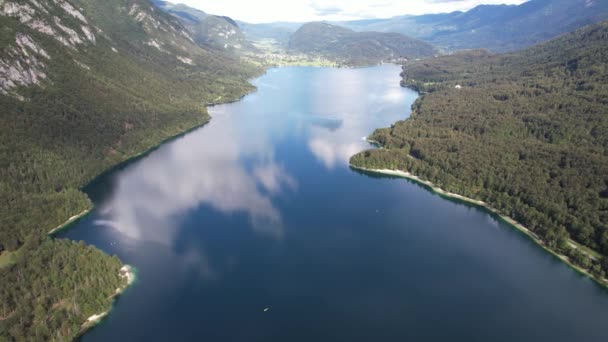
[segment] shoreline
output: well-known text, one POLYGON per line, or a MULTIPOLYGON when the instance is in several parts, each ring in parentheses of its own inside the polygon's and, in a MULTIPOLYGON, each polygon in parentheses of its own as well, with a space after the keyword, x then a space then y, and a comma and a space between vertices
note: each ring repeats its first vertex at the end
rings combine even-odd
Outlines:
MULTIPOLYGON (((114 294, 109 297, 109 298, 113 299, 119 296, 125 292, 136 280, 136 275, 135 268, 129 265, 124 264, 119 271, 119 277, 125 280, 125 284, 122 286, 116 289, 114 294)), ((81 325, 81 329, 78 336, 82 336, 85 332, 94 327, 102 321, 106 317, 111 313, 112 307, 110 309, 101 313, 92 315, 81 325)))
MULTIPOLYGON (((162 140, 162 141, 111 166, 94 177, 78 190, 84 193, 89 200, 89 207, 80 213, 73 216, 63 223, 47 233, 52 239, 54 234, 69 229, 75 223, 92 212, 95 207, 95 205, 84 190, 88 186, 107 175, 145 157, 159 148, 164 144, 175 140, 204 126, 210 122, 211 117, 209 114, 205 121, 179 133, 162 140)), ((76 337, 77 339, 96 326, 106 318, 110 314, 116 299, 120 295, 135 282, 136 276, 134 267, 124 263, 120 270, 119 276, 126 280, 126 284, 116 289, 114 294, 109 297, 113 300, 110 308, 106 311, 91 316, 81 325, 81 329, 76 337)), ((110 256, 106 252, 102 250, 105 255, 110 256)), ((239 99, 245 96, 249 93, 242 95, 239 99)), ((96 245, 91 246, 98 248, 96 245)))
POLYGON ((75 215, 71 217, 63 223, 48 232, 49 233, 46 234, 51 236, 67 228, 72 224, 76 222, 83 217, 89 214, 93 208, 92 209, 92 205, 90 205, 90 207, 75 215))
MULTIPOLYGON (((233 103, 239 101, 244 98, 244 97, 257 91, 257 88, 250 82, 266 74, 269 68, 262 68, 263 72, 258 73, 251 78, 246 80, 252 89, 245 92, 233 98, 229 97, 219 102, 211 102, 201 104, 205 107, 207 114, 203 121, 195 124, 189 128, 178 132, 165 138, 149 147, 145 148, 140 152, 137 152, 117 162, 112 164, 90 179, 78 189, 86 194, 84 190, 90 185, 104 176, 130 164, 150 154, 165 144, 182 137, 198 129, 203 127, 211 122, 212 117, 209 113, 209 108, 219 105, 233 103)), ((89 210, 94 209, 94 205, 89 210)))
MULTIPOLYGON (((55 234, 68 229, 74 224, 84 217, 90 214, 96 206, 84 190, 88 186, 100 179, 106 175, 129 165, 144 157, 158 149, 164 144, 170 142, 204 126, 210 122, 212 116, 208 116, 205 121, 177 134, 167 137, 158 143, 115 164, 104 170, 90 180, 83 186, 78 189, 89 199, 89 206, 78 214, 72 216, 63 223, 54 228, 46 234, 53 239, 55 234)), ((116 289, 114 294, 110 298, 114 299, 122 294, 129 287, 136 281, 136 275, 134 267, 124 263, 120 270, 119 276, 126 280, 126 284, 116 289)), ((81 329, 77 336, 79 337, 98 324, 111 313, 112 306, 107 311, 90 316, 81 326, 81 329)), ((242 96, 239 99, 254 91, 254 90, 242 96)), ((105 251, 101 251, 105 254, 109 256, 105 251)), ((98 248, 96 245, 91 246, 98 248)))
MULTIPOLYGON (((105 176, 145 157, 165 144, 180 138, 208 124, 212 118, 208 111, 209 107, 237 102, 246 96, 257 91, 257 86, 252 89, 235 98, 228 98, 224 101, 216 103, 211 103, 203 104, 207 112, 207 116, 204 121, 178 133, 161 140, 161 141, 110 166, 93 177, 78 189, 89 199, 89 207, 78 214, 72 216, 63 223, 49 231, 47 235, 54 239, 54 234, 69 228, 80 219, 91 213, 96 206, 86 193, 85 189, 89 186, 105 176)), ((110 298, 114 299, 119 296, 137 280, 135 268, 127 264, 123 264, 120 270, 119 276, 126 280, 126 284, 116 289, 114 294, 110 298)), ((97 314, 91 316, 81 325, 81 329, 76 338, 81 336, 101 322, 106 317, 110 314, 114 303, 107 311, 97 314)), ((247 81, 261 77, 267 72, 268 68, 264 68, 264 72, 247 81)), ((105 255, 109 255, 103 251, 105 255)), ((92 245, 96 248, 98 246, 92 245)))
MULTIPOLYGON (((431 183, 407 172, 386 169, 382 170, 370 169, 355 166, 350 164, 351 168, 368 172, 407 178, 430 188, 434 192, 442 196, 456 199, 482 207, 498 216, 507 223, 522 232, 544 249, 560 259, 576 271, 590 278, 603 287, 608 288, 608 279, 601 280, 595 277, 585 270, 571 263, 567 257, 557 253, 542 244, 541 240, 532 232, 522 225, 511 218, 503 215, 497 210, 491 207, 483 201, 479 201, 445 191, 431 183)), ((155 144, 112 165, 87 181, 79 190, 87 195, 84 189, 109 174, 127 166, 145 157, 165 144, 169 143, 205 126, 212 120, 212 116, 208 113, 208 108, 240 101, 246 96, 256 92, 258 88, 254 88, 235 98, 229 98, 222 101, 203 104, 207 110, 208 115, 204 121, 174 135, 168 137, 155 144)), ((51 237, 58 232, 68 229, 75 223, 92 212, 96 205, 90 199, 89 207, 78 214, 71 217, 63 223, 48 232, 51 237)), ((121 278, 126 278, 126 284, 116 290, 110 298, 116 299, 136 281, 136 272, 132 266, 124 264, 120 274, 121 278)), ((89 329, 93 328, 109 316, 113 308, 114 302, 111 307, 106 311, 89 317, 82 325, 78 336, 85 334, 89 329)), ((253 79, 263 76, 271 68, 291 67, 300 65, 290 65, 288 66, 273 66, 264 68, 264 73, 257 75, 253 79)), ((335 66, 326 68, 337 68, 335 66)), ((358 68, 364 68, 368 66, 363 66, 358 68)))
MULTIPOLYGON (((485 202, 446 191, 437 186, 432 182, 424 180, 417 176, 409 172, 399 170, 383 169, 372 169, 356 166, 349 163, 349 165, 352 169, 377 174, 393 176, 407 179, 424 186, 428 188, 433 192, 444 198, 453 199, 474 205, 482 208, 495 215, 501 220, 525 235, 543 249, 559 259, 571 268, 581 274, 591 279, 596 283, 606 289, 608 289, 608 279, 602 279, 595 276, 584 269, 572 263, 568 257, 553 250, 546 246, 542 240, 533 232, 523 225, 512 218, 505 215, 485 202)), ((579 245, 569 238, 568 243, 577 247, 579 245)), ((593 255, 589 255, 586 251, 582 250, 583 253, 593 258, 593 255)))

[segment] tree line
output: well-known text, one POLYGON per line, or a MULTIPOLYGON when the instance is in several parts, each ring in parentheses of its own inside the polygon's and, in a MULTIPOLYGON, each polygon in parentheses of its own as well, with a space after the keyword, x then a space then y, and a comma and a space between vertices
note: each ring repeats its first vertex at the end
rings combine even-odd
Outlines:
POLYGON ((405 65, 402 84, 420 91, 423 95, 414 103, 412 117, 389 128, 378 129, 371 137, 382 145, 385 149, 367 151, 352 157, 352 164, 373 168, 390 168, 407 170, 449 191, 482 200, 528 227, 542 239, 546 245, 569 256, 576 263, 602 279, 608 271, 608 121, 608 22, 602 22, 521 52, 502 55, 493 55, 483 50, 463 52, 448 56, 413 62, 405 65), (571 248, 567 243, 568 237, 599 253, 605 258, 593 260, 579 250, 571 248))

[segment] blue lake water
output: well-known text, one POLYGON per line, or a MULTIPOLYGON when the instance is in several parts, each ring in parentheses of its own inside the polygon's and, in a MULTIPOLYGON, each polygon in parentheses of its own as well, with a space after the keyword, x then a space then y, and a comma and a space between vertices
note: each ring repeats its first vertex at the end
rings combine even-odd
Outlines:
POLYGON ((86 189, 96 205, 95 211, 59 236, 88 242, 136 267, 139 279, 116 303, 110 316, 83 337, 84 341, 566 341, 608 341, 608 292, 551 256, 521 234, 479 208, 441 198, 409 180, 372 176, 349 169, 348 157, 370 146, 362 138, 377 128, 407 118, 417 94, 399 86, 400 67, 389 65, 361 69, 340 69, 294 67, 273 69, 253 82, 259 89, 238 102, 209 108, 213 118, 209 124, 168 143, 143 158, 97 179, 86 189))

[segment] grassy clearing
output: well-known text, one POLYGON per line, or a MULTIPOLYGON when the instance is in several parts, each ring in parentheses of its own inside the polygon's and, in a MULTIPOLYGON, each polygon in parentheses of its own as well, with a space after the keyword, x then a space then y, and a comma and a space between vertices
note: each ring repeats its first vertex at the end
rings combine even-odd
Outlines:
POLYGON ((0 254, 0 269, 15 264, 16 260, 16 251, 10 252, 7 251, 0 254))

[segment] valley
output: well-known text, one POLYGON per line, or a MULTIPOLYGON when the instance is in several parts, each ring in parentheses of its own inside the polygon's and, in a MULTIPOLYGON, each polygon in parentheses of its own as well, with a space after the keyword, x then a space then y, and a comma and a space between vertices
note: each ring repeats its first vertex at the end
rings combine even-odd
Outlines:
MULTIPOLYGON (((407 335, 390 312, 379 322, 359 309, 375 305, 361 300, 355 308, 321 283, 347 288, 354 293, 374 293, 389 285, 358 279, 351 242, 357 241, 370 261, 365 274, 393 280, 413 292, 395 270, 401 264, 431 290, 446 271, 440 264, 453 255, 465 274, 495 291, 466 292, 458 274, 446 273, 458 295, 449 299, 444 312, 454 312, 462 300, 477 301, 477 309, 489 312, 488 298, 522 299, 508 287, 526 287, 532 313, 570 296, 556 312, 562 325, 552 339, 601 340, 597 318, 604 312, 605 292, 544 254, 496 216, 518 225, 541 246, 605 287, 608 270, 608 123, 605 116, 608 72, 608 8, 604 2, 585 0, 532 0, 516 5, 480 5, 467 11, 387 18, 298 22, 251 23, 161 0, 0 0, 0 202, 0 303, 0 340, 105 340, 122 336, 145 302, 179 290, 160 280, 175 277, 194 302, 173 308, 160 299, 148 318, 162 321, 164 309, 179 312, 168 329, 181 325, 196 307, 208 302, 217 313, 225 303, 210 301, 208 294, 218 290, 222 300, 239 294, 229 291, 251 281, 240 302, 227 301, 232 310, 257 310, 256 297, 278 303, 265 313, 284 310, 286 330, 277 330, 256 318, 242 316, 240 320, 263 328, 229 331, 230 314, 203 315, 215 328, 182 326, 210 339, 241 338, 246 332, 265 340, 273 333, 285 339, 322 339, 333 334, 346 338, 339 324, 310 333, 292 322, 302 319, 294 308, 315 311, 298 296, 326 301, 328 310, 321 315, 327 321, 346 317, 359 324, 361 336, 377 336, 377 327, 386 325, 386 338, 399 338, 407 335), (386 170, 488 206, 489 213, 429 195, 426 189, 374 175, 373 170, 386 170), (304 284, 309 280, 317 295, 285 281, 286 270, 301 265, 362 282, 357 288, 327 275, 312 279, 290 274, 304 284), (441 243, 445 251, 420 270, 411 260, 423 260, 424 245, 441 243), (129 264, 144 278, 131 292, 124 269, 129 264), (174 270, 150 267, 155 251, 178 267, 174 270), (336 263, 324 264, 309 252, 321 247, 320 256, 332 260, 324 248, 337 249, 336 263), (89 319, 111 311, 108 327, 86 331, 95 325, 89 319), (247 272, 247 258, 252 268, 285 286, 275 286, 247 272), (321 213, 325 221, 307 221, 312 212, 321 213), (393 240, 413 249, 411 254, 403 254, 393 240), (385 253, 371 254, 377 244, 389 246, 385 253), (305 234, 297 220, 316 228, 305 234), (488 269, 507 269, 508 279, 488 269), (266 273, 260 266, 281 259, 266 273), (225 253, 207 244, 227 244, 225 253), (407 236, 420 243, 420 250, 409 244, 407 236), (433 221, 433 210, 448 210, 433 221), (118 293, 125 297, 123 305, 114 303, 118 293), (468 224, 475 228, 474 234, 462 229, 468 224), (377 235, 369 234, 368 227, 378 227, 377 235), (188 288, 198 284, 209 293, 188 288), (372 150, 363 137, 379 146, 372 150), (530 274, 544 274, 546 282, 530 274), (267 294, 293 291, 283 296, 267 294)), ((443 337, 424 330, 425 316, 411 316, 413 337, 440 341, 443 337)), ((445 325, 445 331, 465 339, 491 337, 445 325)), ((458 323, 484 322, 499 332, 507 327, 485 321, 483 315, 471 313, 458 323)), ((404 310, 410 297, 394 289, 385 294, 401 298, 392 310, 404 310)), ((160 338, 161 332, 134 330, 130 338, 160 338)), ((532 340, 536 330, 523 328, 517 339, 532 340)), ((425 312, 426 303, 413 301, 417 312, 425 312)), ((519 320, 506 308, 503 319, 519 320)), ((546 319, 540 325, 555 326, 556 320, 546 319)))

